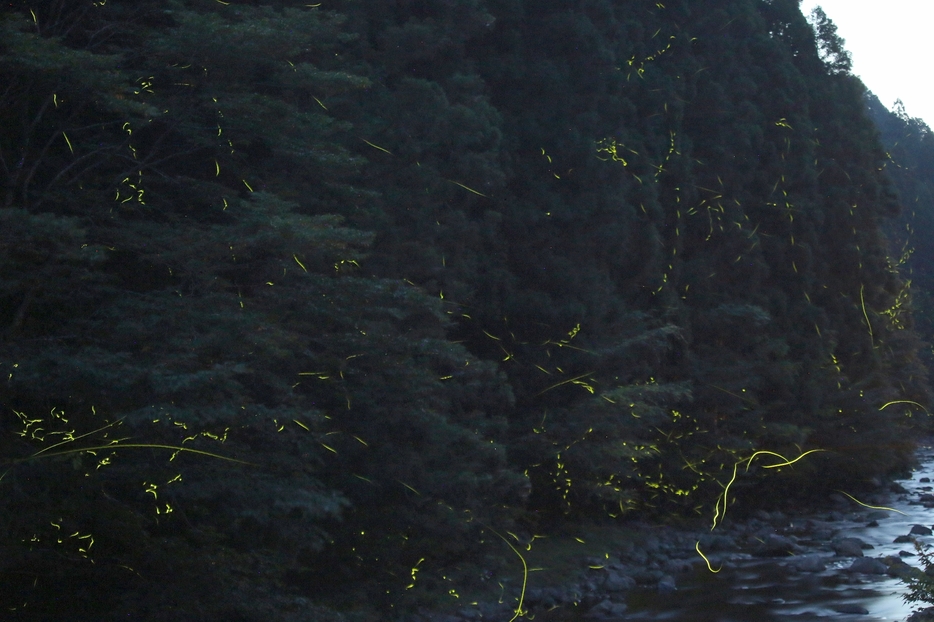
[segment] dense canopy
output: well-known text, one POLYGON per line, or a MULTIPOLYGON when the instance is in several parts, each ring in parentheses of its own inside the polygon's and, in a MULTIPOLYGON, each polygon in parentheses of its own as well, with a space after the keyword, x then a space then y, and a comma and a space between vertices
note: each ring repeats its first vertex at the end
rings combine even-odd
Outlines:
POLYGON ((901 232, 934 219, 929 128, 869 101, 826 14, 810 25, 794 0, 432 0, 291 2, 20 0, 0 7, 0 370, 3 605, 24 619, 105 619, 298 620, 297 598, 324 620, 360 614, 361 602, 385 619, 485 588, 477 568, 503 569, 515 538, 558 532, 574 522, 713 515, 754 488, 777 504, 835 489, 857 492, 911 465, 911 430, 924 430, 930 397, 920 338, 934 335, 928 302, 916 331, 911 299, 930 300, 932 241, 901 232), (771 470, 754 460, 725 495, 740 465, 761 450, 795 465, 771 470))

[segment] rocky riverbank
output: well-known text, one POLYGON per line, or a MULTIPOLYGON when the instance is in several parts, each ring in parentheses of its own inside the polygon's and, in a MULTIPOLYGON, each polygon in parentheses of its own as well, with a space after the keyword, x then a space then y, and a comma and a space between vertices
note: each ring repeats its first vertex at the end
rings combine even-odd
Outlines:
MULTIPOLYGON (((807 514, 759 511, 742 520, 730 517, 714 530, 701 523, 680 526, 641 524, 626 524, 626 535, 601 556, 585 556, 576 560, 577 568, 560 585, 538 580, 534 569, 529 573, 521 609, 526 616, 551 622, 577 620, 621 620, 634 614, 638 607, 632 604, 636 595, 659 600, 658 595, 673 597, 682 586, 696 584, 700 575, 743 564, 763 562, 783 576, 800 580, 805 576, 831 578, 835 584, 859 586, 922 572, 909 563, 914 556, 914 542, 924 544, 931 540, 934 511, 926 524, 901 525, 902 514, 878 507, 899 504, 934 509, 934 496, 923 478, 909 489, 898 482, 863 500, 869 508, 841 494, 832 494, 824 508, 807 514), (887 538, 896 548, 881 546, 887 538), (853 537, 854 530, 870 535, 853 537), (891 539, 893 529, 904 531, 891 539)), ((449 613, 422 613, 417 622, 463 622, 481 620, 509 620, 515 615, 522 586, 514 582, 496 602, 480 602, 449 613)), ((864 617, 871 612, 859 602, 841 602, 828 605, 830 612, 864 617)), ((932 618, 911 617, 913 622, 932 618)))

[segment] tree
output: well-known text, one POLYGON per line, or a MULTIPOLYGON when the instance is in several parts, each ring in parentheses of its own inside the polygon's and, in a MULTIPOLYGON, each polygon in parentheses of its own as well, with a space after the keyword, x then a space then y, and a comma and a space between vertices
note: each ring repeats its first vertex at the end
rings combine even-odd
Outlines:
POLYGON ((832 73, 839 74, 849 73, 852 67, 852 61, 851 54, 845 48, 845 40, 837 34, 837 27, 820 6, 816 6, 812 11, 809 18, 817 39, 818 49, 821 59, 832 73))
MULTIPOLYGON (((441 560, 465 553, 471 541, 466 537, 444 551, 435 544, 446 534, 475 532, 523 480, 507 469, 498 439, 498 412, 509 404, 510 394, 496 370, 447 340, 442 302, 400 279, 368 276, 361 267, 373 235, 347 224, 371 196, 349 183, 365 162, 347 149, 350 126, 328 115, 329 98, 370 84, 353 73, 325 68, 343 34, 340 16, 307 9, 225 6, 203 3, 150 14, 133 40, 113 42, 106 52, 74 49, 85 37, 54 37, 58 30, 27 35, 28 22, 5 20, 11 122, 0 131, 6 164, 20 144, 45 145, 25 154, 31 173, 6 168, 15 189, 3 211, 2 283, 6 426, 20 435, 9 444, 8 494, 4 528, 15 548, 7 570, 27 579, 11 583, 8 598, 29 601, 39 617, 58 615, 52 593, 61 589, 95 615, 105 610, 146 618, 155 603, 177 602, 188 615, 227 616, 262 608, 288 615, 279 594, 311 591, 301 576, 317 573, 325 545, 358 560, 345 566, 354 580, 366 574, 395 593, 403 591, 398 569, 414 557, 441 560), (95 547, 56 538, 53 523, 94 539, 95 547), (231 599, 239 574, 257 564, 251 589, 231 599), (91 583, 108 587, 108 599, 79 597, 91 583), (146 598, 131 598, 134 586, 150 585, 146 598), (77 86, 69 88, 70 70, 81 66, 77 86), (372 572, 372 559, 379 559, 386 574, 372 572), (134 90, 128 75, 147 76, 134 90), (60 438, 65 453, 51 452, 60 438)), ((121 29, 123 12, 102 6, 57 22, 59 30, 121 29)))

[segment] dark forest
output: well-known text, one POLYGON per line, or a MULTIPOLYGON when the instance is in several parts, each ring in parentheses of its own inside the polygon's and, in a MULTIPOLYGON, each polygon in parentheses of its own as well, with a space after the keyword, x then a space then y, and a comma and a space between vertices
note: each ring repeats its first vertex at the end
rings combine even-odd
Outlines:
POLYGON ((573 537, 575 525, 712 519, 729 512, 816 502, 835 489, 858 495, 911 468, 915 439, 929 432, 934 304, 934 140, 925 122, 885 108, 850 71, 849 55, 827 15, 802 16, 797 0, 328 0, 312 5, 282 0, 15 0, 0 7, 0 585, 3 610, 16 620, 389 620, 519 588, 518 550, 537 537, 573 537))

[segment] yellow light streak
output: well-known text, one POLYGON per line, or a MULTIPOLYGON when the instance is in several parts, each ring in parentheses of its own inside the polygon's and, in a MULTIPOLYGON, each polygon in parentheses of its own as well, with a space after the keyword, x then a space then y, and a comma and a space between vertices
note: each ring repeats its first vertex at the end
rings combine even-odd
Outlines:
POLYGON ((823 452, 827 450, 814 449, 804 452, 796 458, 789 460, 780 454, 766 450, 760 450, 755 452, 748 458, 740 460, 734 463, 733 473, 729 481, 724 487, 724 491, 718 499, 715 509, 711 530, 715 529, 718 524, 722 522, 726 514, 728 502, 728 493, 730 488, 737 478, 739 466, 745 462, 747 473, 751 465, 753 460, 761 455, 773 456, 779 458, 782 462, 769 465, 764 465, 763 468, 778 468, 791 465, 795 463, 807 455, 817 452, 823 452))
POLYGON ((928 410, 921 404, 917 402, 909 400, 896 400, 888 402, 879 408, 880 411, 891 405, 904 403, 911 404, 920 408, 926 413, 930 414, 928 410))
POLYGON ((484 194, 459 182, 449 179, 445 181, 447 181, 464 189, 470 192, 485 198, 488 196, 484 194))
POLYGON ((418 491, 413 487, 400 480, 395 480, 399 483, 414 493, 419 496, 422 496, 420 492, 418 491))
POLYGON ((368 145, 376 149, 386 153, 390 155, 393 155, 390 151, 365 139, 361 138, 360 139, 368 145))
POLYGON ((524 608, 524 601, 527 585, 529 569, 525 558, 517 548, 503 536, 495 530, 489 527, 487 528, 506 543, 509 547, 519 558, 523 567, 523 581, 518 604, 513 616, 508 622, 514 622, 517 618, 525 616, 527 612, 524 608))
POLYGON ((871 342, 874 342, 872 326, 871 325, 866 308, 864 296, 864 286, 865 285, 861 284, 860 293, 860 299, 862 310, 868 329, 871 340, 871 342))
POLYGON ((839 492, 852 500, 858 504, 862 506, 870 509, 888 511, 895 512, 903 515, 907 515, 906 513, 896 509, 888 507, 882 506, 877 506, 869 505, 860 501, 851 495, 841 490, 836 490, 836 492, 839 492))
POLYGON ((582 385, 586 389, 593 393, 592 387, 588 389, 589 385, 588 385, 580 380, 591 375, 594 372, 587 372, 573 378, 567 379, 552 385, 541 391, 535 395, 536 397, 557 387, 570 383, 582 385))
POLYGON ((697 552, 705 562, 710 572, 716 574, 722 570, 722 566, 715 570, 712 566, 709 559, 707 557, 701 550, 699 545, 699 541, 696 542, 695 548, 697 552))
POLYGON ((58 452, 44 453, 40 452, 27 458, 12 461, 5 464, 17 464, 27 462, 35 459, 71 455, 84 452, 89 452, 127 448, 160 449, 167 449, 176 452, 185 452, 197 454, 246 465, 257 466, 257 464, 206 451, 184 447, 164 444, 138 443, 123 443, 116 441, 108 445, 102 445, 76 448, 58 452))
MULTIPOLYGON (((765 465, 762 467, 767 469, 772 468, 778 468, 791 465, 798 461, 807 455, 817 452, 822 452, 827 451, 822 449, 812 449, 803 453, 793 460, 789 460, 777 453, 769 451, 758 451, 754 453, 752 457, 750 457, 749 462, 759 454, 772 455, 778 457, 785 462, 769 465, 765 465)), ((747 472, 749 467, 747 463, 747 472)))

